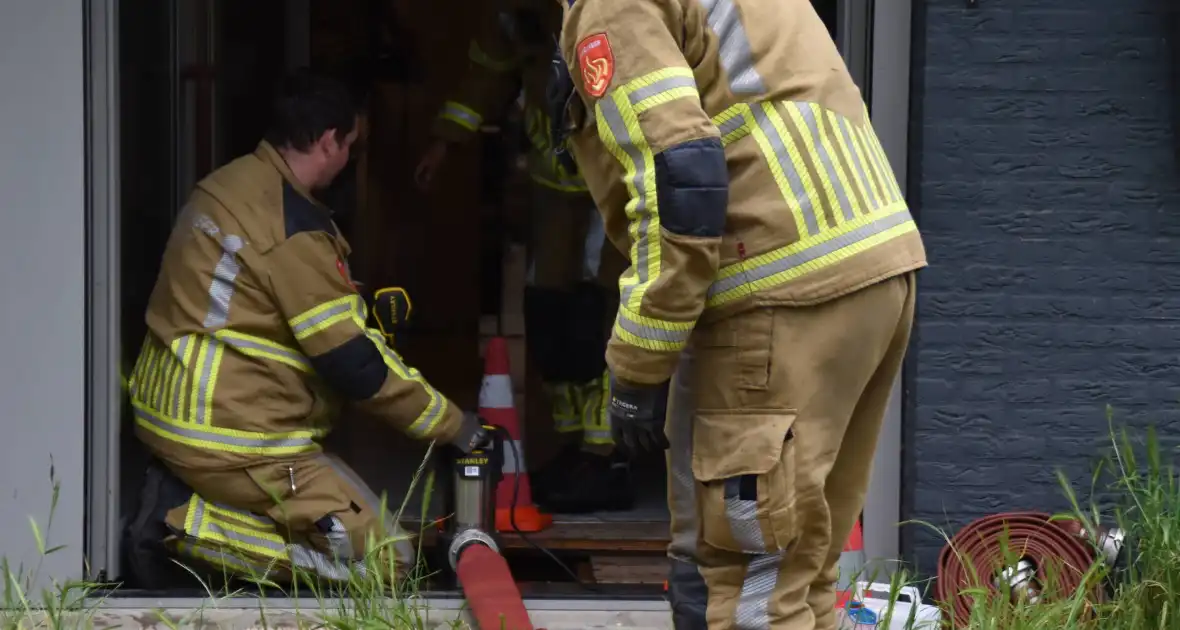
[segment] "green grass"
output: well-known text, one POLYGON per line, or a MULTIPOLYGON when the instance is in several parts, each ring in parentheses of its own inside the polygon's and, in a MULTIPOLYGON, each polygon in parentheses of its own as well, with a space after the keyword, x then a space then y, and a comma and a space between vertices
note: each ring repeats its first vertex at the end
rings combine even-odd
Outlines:
MULTIPOLYGON (((995 567, 971 567, 975 586, 965 591, 974 601, 969 630, 1180 630, 1180 485, 1173 464, 1174 454, 1163 449, 1152 429, 1137 437, 1111 425, 1111 446, 1094 476, 1090 494, 1104 500, 1081 503, 1075 490, 1060 473, 1058 479, 1072 509, 1059 517, 1077 519, 1091 532, 1096 523, 1126 531, 1125 565, 1113 571, 1098 559, 1086 570, 1084 584, 1106 593, 1102 602, 1091 601, 1090 588, 1054 595, 1054 575, 1040 575, 1046 595, 1034 604, 1005 591, 996 596, 987 587, 995 567)), ((366 560, 367 577, 354 577, 348 584, 326 589, 304 575, 288 585, 279 585, 261 575, 251 577, 258 586, 313 605, 292 615, 267 610, 267 598, 257 597, 259 627, 298 627, 350 630, 416 630, 437 626, 416 595, 429 577, 420 563, 400 585, 387 584, 380 565, 387 556, 376 552, 394 544, 395 540, 375 541, 366 560)), ((0 630, 37 627, 58 629, 91 627, 111 586, 82 581, 53 582, 38 589, 42 561, 29 568, 0 561, 5 581, 0 613, 0 630)), ((202 607, 178 618, 157 610, 158 622, 173 628, 200 626, 208 614, 242 592, 208 589, 202 607)), ((52 501, 49 519, 44 530, 30 519, 33 542, 41 560, 62 549, 48 544, 59 488, 51 468, 52 501)), ((895 600, 903 587, 914 585, 924 592, 932 592, 930 580, 920 581, 905 567, 897 567, 889 576, 891 599, 895 600)), ((423 460, 413 483, 424 482, 424 498, 434 490, 423 460)), ((895 614, 890 606, 880 626, 885 628, 895 614)), ((394 515, 399 519, 407 507, 405 500, 394 515)), ((235 599, 232 608, 242 609, 242 599, 235 599)), ((459 621, 450 627, 464 628, 459 621)))

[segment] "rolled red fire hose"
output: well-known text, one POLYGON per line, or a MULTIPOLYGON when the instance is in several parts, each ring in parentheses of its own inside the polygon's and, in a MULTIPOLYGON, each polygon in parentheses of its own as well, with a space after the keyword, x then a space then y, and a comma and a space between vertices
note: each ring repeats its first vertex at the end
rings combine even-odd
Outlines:
POLYGON ((523 604, 522 597, 504 558, 491 548, 477 543, 462 549, 456 569, 460 583, 478 627, 482 630, 535 630, 523 604))
MULTIPOLYGON (((1039 580, 1050 582, 1053 591, 1058 594, 1072 594, 1082 586, 1085 574, 1095 560, 1095 552, 1080 538, 1050 519, 1050 514, 1035 512, 1013 512, 993 515, 975 521, 960 530, 940 552, 936 593, 938 601, 947 609, 956 628, 965 628, 969 622, 973 596, 982 588, 986 588, 991 596, 1002 595, 995 577, 1017 558, 1030 561, 1039 580)), ((1100 595, 1096 588, 1092 598, 1100 595)))

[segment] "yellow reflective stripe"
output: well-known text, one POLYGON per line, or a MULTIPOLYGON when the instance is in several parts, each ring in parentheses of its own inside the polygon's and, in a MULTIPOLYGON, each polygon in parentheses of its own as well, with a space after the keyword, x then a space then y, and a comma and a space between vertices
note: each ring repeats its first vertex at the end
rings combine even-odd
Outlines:
MULTIPOLYGON (((807 228, 807 232, 799 232, 800 237, 818 234, 822 225, 826 223, 808 159, 810 153, 796 142, 796 130, 793 126, 789 129, 785 121, 772 103, 761 103, 751 107, 752 124, 757 125, 761 133, 766 135, 773 150, 773 159, 778 161, 793 191, 787 198, 789 205, 792 199, 796 202, 793 211, 798 212, 807 228)), ((772 160, 771 155, 767 155, 767 160, 772 160)))
POLYGON ((777 130, 785 139, 788 135, 799 150, 799 159, 794 162, 798 170, 801 166, 800 172, 811 199, 817 222, 823 230, 829 225, 837 225, 837 202, 831 181, 822 171, 819 157, 820 151, 810 134, 806 130, 806 123, 796 103, 784 103, 784 109, 791 125, 787 125, 778 109, 767 103, 763 105, 777 130))
POLYGON ((239 353, 247 356, 279 362, 306 373, 311 373, 313 370, 307 358, 298 351, 263 338, 226 329, 222 329, 213 333, 214 337, 239 353))
POLYGON ((229 548, 246 550, 255 554, 282 560, 287 560, 285 541, 274 531, 273 524, 268 528, 244 527, 227 519, 217 517, 225 515, 226 511, 215 506, 194 493, 190 499, 186 517, 185 530, 188 535, 203 542, 210 541, 229 548))
POLYGON ((300 430, 287 432, 265 433, 199 425, 170 418, 136 400, 133 405, 138 426, 162 438, 192 447, 213 451, 271 456, 290 455, 314 451, 318 448, 314 440, 327 432, 322 430, 300 430))
POLYGON ((834 146, 837 160, 847 190, 851 190, 854 205, 863 213, 880 205, 868 202, 867 193, 868 187, 862 170, 854 162, 852 148, 846 143, 838 129, 838 116, 832 112, 823 110, 817 107, 819 114, 819 121, 822 126, 824 134, 830 138, 829 144, 834 146))
POLYGON ((872 192, 879 205, 884 205, 893 201, 886 195, 886 190, 875 163, 863 142, 863 136, 858 128, 846 122, 852 141, 852 145, 855 149, 860 159, 867 169, 872 192))
POLYGON ((511 60, 498 60, 492 57, 482 50, 477 41, 474 39, 470 41, 468 54, 469 60, 485 68, 498 72, 505 72, 511 70, 515 67, 515 63, 511 60))
POLYGON ((641 113, 659 105, 682 98, 690 98, 699 99, 699 94, 692 71, 688 68, 676 67, 656 71, 632 80, 618 89, 626 94, 636 114, 641 113))
MULTIPOLYGON (((883 183, 887 188, 887 194, 892 202, 901 200, 902 196, 891 165, 888 160, 878 138, 870 126, 866 125, 859 129, 860 134, 875 157, 875 161, 883 179, 883 183)), ((866 113, 866 121, 869 119, 866 113)))
POLYGON ((855 206, 850 192, 853 188, 850 183, 850 173, 846 174, 839 161, 839 155, 834 146, 835 137, 825 133, 821 122, 824 117, 824 110, 814 103, 801 103, 797 102, 793 104, 816 150, 819 162, 818 166, 831 207, 834 220, 836 224, 856 218, 857 210, 863 212, 869 209, 863 205, 855 206))
POLYGON ((599 100, 596 105, 598 133, 606 148, 621 164, 625 170, 624 181, 630 197, 625 207, 631 241, 629 256, 632 268, 620 277, 621 303, 637 311, 647 287, 658 277, 660 266, 659 222, 654 167, 654 155, 640 127, 635 113, 625 90, 619 89, 606 98, 599 100))
POLYGON ((173 354, 178 357, 181 365, 174 383, 175 387, 173 397, 173 410, 170 417, 179 418, 185 418, 189 412, 186 403, 188 398, 184 395, 186 383, 191 387, 190 370, 197 347, 197 335, 188 335, 173 342, 173 354))
POLYGON ((759 290, 776 286, 831 265, 871 248, 917 229, 904 202, 897 202, 885 208, 844 223, 837 228, 830 229, 815 237, 809 237, 782 248, 723 267, 708 291, 707 308, 717 307, 747 296, 759 290))
MULTIPOLYGON (((758 106, 744 106, 741 111, 745 128, 749 129, 765 158, 772 177, 779 189, 794 221, 797 232, 801 238, 812 232, 815 216, 810 207, 810 201, 802 182, 798 177, 794 168, 792 158, 786 145, 765 114, 758 106)), ((818 225, 813 230, 818 231, 818 225)))
POLYGON ((723 147, 728 145, 750 134, 750 127, 747 123, 745 113, 749 108, 749 104, 739 103, 728 108, 712 119, 713 124, 718 128, 723 147))
POLYGON ((273 533, 278 540, 283 540, 278 536, 273 520, 268 517, 255 514, 239 509, 213 502, 205 502, 205 508, 211 514, 215 514, 218 518, 230 523, 235 523, 266 533, 273 533))
POLYGON ((430 385, 426 381, 417 369, 407 366, 396 352, 387 346, 385 341, 379 333, 370 329, 365 329, 365 334, 380 350, 386 366, 397 376, 403 380, 414 382, 421 386, 429 396, 429 402, 423 410, 405 431, 416 437, 423 438, 430 434, 446 414, 449 407, 449 401, 430 385))
POLYGON ((451 121, 469 131, 477 131, 483 119, 482 115, 469 107, 457 102, 451 101, 446 101, 439 115, 443 119, 451 121))
POLYGON ((187 420, 202 425, 210 424, 213 392, 224 349, 223 343, 210 337, 200 336, 196 352, 196 358, 188 372, 189 382, 189 402, 187 420))
POLYGON ((354 312, 358 307, 356 303, 361 300, 358 295, 353 294, 332 300, 312 308, 289 320, 288 325, 298 341, 302 341, 329 328, 337 323, 351 319, 354 312))
POLYGON ((687 343, 695 322, 677 322, 661 320, 641 315, 626 306, 620 306, 614 329, 615 335, 628 344, 655 351, 680 351, 687 343))

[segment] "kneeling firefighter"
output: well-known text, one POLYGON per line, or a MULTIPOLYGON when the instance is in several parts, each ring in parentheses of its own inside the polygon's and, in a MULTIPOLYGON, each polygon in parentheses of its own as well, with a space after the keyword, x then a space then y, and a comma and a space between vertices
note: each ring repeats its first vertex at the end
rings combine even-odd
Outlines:
POLYGON ((531 474, 537 501, 552 511, 565 513, 629 508, 634 498, 628 462, 614 450, 606 404, 603 355, 617 297, 614 286, 627 261, 604 237, 603 225, 581 176, 554 159, 552 129, 545 100, 551 76, 552 53, 560 27, 561 9, 550 0, 496 0, 482 4, 480 24, 469 46, 469 66, 437 116, 433 130, 435 139, 421 160, 416 175, 420 185, 428 186, 452 147, 473 138, 485 119, 498 117, 512 103, 514 93, 522 87, 525 125, 529 144, 527 155, 530 181, 528 264, 524 304, 528 356, 542 378, 557 433, 566 438, 563 450, 549 465, 531 474))
POLYGON ((486 437, 476 417, 457 408, 385 344, 382 333, 367 327, 368 307, 351 279, 347 259, 350 250, 327 209, 312 196, 341 172, 357 137, 357 109, 346 87, 302 72, 287 79, 275 102, 271 129, 255 151, 215 171, 197 184, 170 237, 146 316, 149 331, 128 383, 138 437, 162 464, 149 468, 137 516, 129 528, 131 566, 141 580, 151 580, 162 552, 209 562, 232 571, 281 579, 297 572, 330 580, 348 580, 374 540, 399 539, 379 552, 392 555, 368 566, 395 566, 393 579, 414 564, 414 546, 363 482, 337 460, 325 456, 317 441, 327 433, 338 402, 348 402, 417 438, 450 443, 468 452, 486 437))
POLYGON ((621 278, 621 304, 606 354, 610 375, 610 411, 617 444, 625 448, 668 448, 672 572, 668 585, 677 629, 746 629, 834 630, 836 563, 862 507, 879 430, 909 338, 914 313, 915 271, 927 265, 923 242, 869 119, 865 105, 821 19, 807 0, 559 0, 566 10, 561 37, 562 64, 577 95, 556 99, 577 160, 615 246, 630 253, 631 267, 621 278), (660 383, 674 374, 666 425, 655 412, 660 383))

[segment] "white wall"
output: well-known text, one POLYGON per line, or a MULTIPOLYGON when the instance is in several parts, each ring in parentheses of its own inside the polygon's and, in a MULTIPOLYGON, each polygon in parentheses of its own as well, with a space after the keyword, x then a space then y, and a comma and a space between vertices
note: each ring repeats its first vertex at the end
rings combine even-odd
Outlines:
POLYGON ((0 554, 13 563, 35 564, 38 556, 28 521, 31 516, 44 528, 49 518, 51 494, 50 463, 61 488, 49 544, 67 547, 45 559, 41 577, 63 578, 80 575, 83 567, 85 314, 86 302, 85 251, 84 3, 80 0, 3 0, 0 4, 0 364, 0 554))

